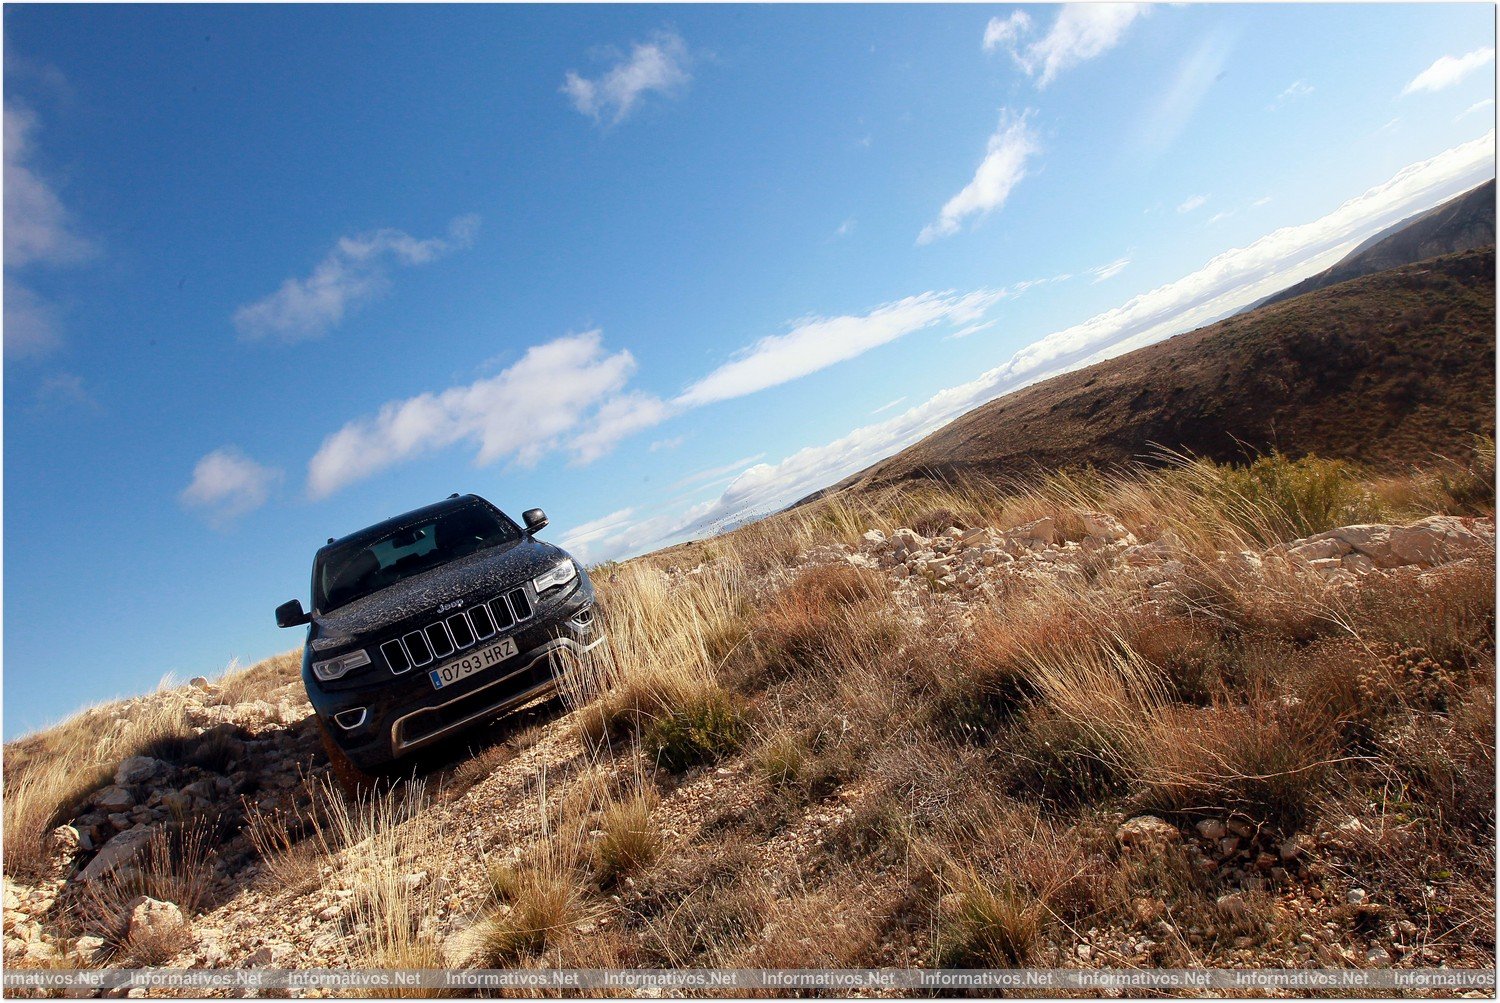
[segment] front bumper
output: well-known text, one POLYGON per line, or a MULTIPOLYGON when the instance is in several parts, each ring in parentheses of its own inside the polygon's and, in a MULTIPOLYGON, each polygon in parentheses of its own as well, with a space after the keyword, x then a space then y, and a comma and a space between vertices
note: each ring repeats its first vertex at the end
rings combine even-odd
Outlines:
POLYGON ((406 754, 553 692, 604 640, 593 614, 593 590, 585 578, 567 598, 550 604, 522 628, 506 635, 515 639, 518 654, 491 669, 482 671, 441 689, 435 689, 424 670, 394 676, 383 672, 372 673, 369 685, 328 690, 308 682, 309 699, 339 746, 360 768, 373 773, 406 754))

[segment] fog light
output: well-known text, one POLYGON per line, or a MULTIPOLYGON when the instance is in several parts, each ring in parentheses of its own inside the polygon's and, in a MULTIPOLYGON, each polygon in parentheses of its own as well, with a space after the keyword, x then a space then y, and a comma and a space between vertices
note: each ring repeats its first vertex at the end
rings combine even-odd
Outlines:
POLYGON ((367 708, 360 707, 342 711, 334 715, 334 720, 338 725, 346 730, 352 730, 364 724, 367 716, 367 708))

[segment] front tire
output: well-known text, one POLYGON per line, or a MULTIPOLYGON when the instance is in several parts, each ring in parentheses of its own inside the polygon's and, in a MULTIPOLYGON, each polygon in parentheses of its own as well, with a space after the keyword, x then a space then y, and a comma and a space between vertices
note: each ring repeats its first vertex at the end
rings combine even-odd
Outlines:
POLYGON ((330 771, 341 788, 347 795, 357 798, 373 790, 377 782, 377 777, 358 766, 337 743, 324 719, 320 715, 317 719, 319 735, 330 765, 330 771))

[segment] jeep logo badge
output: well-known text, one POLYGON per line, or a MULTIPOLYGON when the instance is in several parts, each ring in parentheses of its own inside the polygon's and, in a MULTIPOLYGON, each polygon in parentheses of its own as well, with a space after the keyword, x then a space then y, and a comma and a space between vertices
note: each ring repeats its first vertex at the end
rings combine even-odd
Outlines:
POLYGON ((451 602, 442 604, 437 607, 436 612, 440 614, 452 609, 460 608, 463 604, 463 600, 456 600, 451 602))

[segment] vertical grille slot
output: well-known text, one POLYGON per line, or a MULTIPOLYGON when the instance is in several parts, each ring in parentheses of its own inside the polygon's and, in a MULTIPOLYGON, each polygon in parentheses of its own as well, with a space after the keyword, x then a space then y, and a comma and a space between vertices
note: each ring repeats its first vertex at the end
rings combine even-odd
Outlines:
POLYGON ((496 625, 488 607, 481 605, 476 605, 467 612, 475 637, 482 640, 491 636, 496 632, 496 625))
POLYGON ((445 625, 441 620, 428 626, 425 632, 435 657, 442 658, 452 653, 454 649, 453 641, 449 638, 445 625))
POLYGON ((433 661, 433 653, 424 633, 419 631, 405 635, 404 640, 413 665, 421 666, 433 661))
POLYGON ((394 673, 399 674, 410 670, 412 664, 399 640, 393 640, 381 644, 380 649, 386 660, 389 668, 394 673))
POLYGON ((475 636, 464 613, 458 613, 448 618, 447 622, 448 630, 457 648, 464 648, 474 643, 475 636))
POLYGON ((506 594, 510 602, 517 621, 524 620, 532 616, 532 608, 524 588, 518 588, 506 594))
POLYGON ((503 630, 514 624, 515 620, 509 605, 503 595, 493 600, 489 605, 498 629, 503 630))

